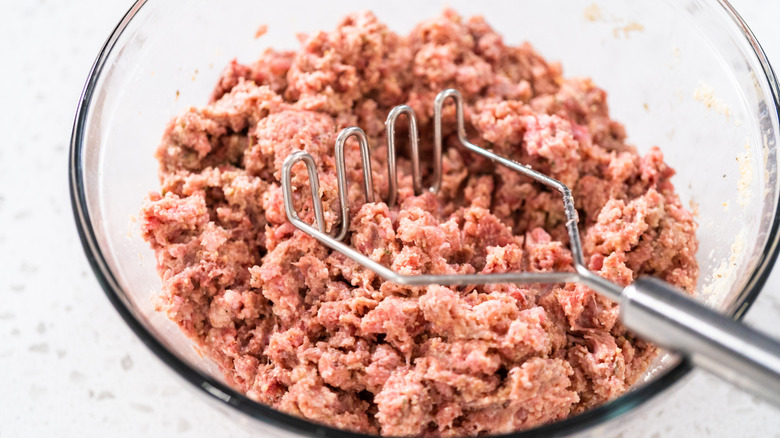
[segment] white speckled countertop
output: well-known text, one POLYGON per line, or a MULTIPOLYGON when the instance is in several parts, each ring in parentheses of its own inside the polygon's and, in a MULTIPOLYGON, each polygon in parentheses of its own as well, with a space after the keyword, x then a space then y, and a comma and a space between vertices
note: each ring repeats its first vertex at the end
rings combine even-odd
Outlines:
MULTIPOLYGON (((105 298, 86 261, 73 222, 67 186, 67 152, 75 106, 89 68, 103 42, 127 8, 130 2, 96 0, 62 1, 0 1, 0 132, 4 133, 0 142, 0 437, 76 436, 87 437, 245 437, 250 436, 192 392, 134 336, 105 298)), ((701 372, 697 372, 665 396, 665 400, 633 420, 630 437, 688 436, 725 437, 780 437, 780 411, 701 372)), ((732 0, 756 34, 771 59, 780 65, 780 30, 776 25, 780 3, 773 0, 732 0)), ((780 269, 776 269, 747 317, 747 322, 780 337, 780 269)))

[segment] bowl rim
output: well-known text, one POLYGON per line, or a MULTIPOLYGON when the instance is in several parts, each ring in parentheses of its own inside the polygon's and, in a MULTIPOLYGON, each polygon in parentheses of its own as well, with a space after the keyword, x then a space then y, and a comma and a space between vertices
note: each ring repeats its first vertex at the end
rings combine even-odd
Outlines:
MULTIPOLYGON (((104 67, 124 30, 148 0, 136 0, 115 27, 100 50, 91 68, 79 99, 71 135, 68 169, 70 198, 77 230, 88 262, 106 296, 123 319, 144 344, 166 365, 212 400, 223 403, 256 420, 292 432, 311 436, 347 438, 367 438, 376 436, 342 430, 287 414, 252 400, 225 384, 191 367, 176 354, 169 350, 137 319, 107 263, 91 223, 85 188, 83 163, 85 130, 91 103, 104 67)), ((689 361, 684 358, 649 384, 640 386, 600 406, 560 421, 517 432, 493 436, 505 438, 526 438, 567 436, 623 415, 660 394, 689 374, 693 367, 689 361)), ((763 252, 735 306, 728 311, 734 319, 740 320, 753 303, 766 282, 780 251, 780 205, 778 203, 763 252)), ((780 114, 780 96, 778 82, 764 51, 749 27, 727 0, 717 0, 717 4, 739 28, 756 56, 769 86, 776 114, 780 114)), ((775 121, 780 126, 780 115, 775 121)))

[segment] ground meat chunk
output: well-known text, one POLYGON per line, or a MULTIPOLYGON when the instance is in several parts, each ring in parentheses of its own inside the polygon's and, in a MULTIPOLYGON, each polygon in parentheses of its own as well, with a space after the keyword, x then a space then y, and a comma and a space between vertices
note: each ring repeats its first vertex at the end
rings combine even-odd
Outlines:
MULTIPOLYGON (((610 118, 605 92, 587 78, 562 78, 560 65, 546 62, 528 43, 509 45, 480 17, 465 19, 448 9, 441 16, 421 22, 407 36, 394 33, 369 12, 347 15, 334 30, 301 35, 299 51, 265 50, 254 63, 230 62, 221 74, 207 106, 188 109, 168 123, 157 151, 161 189, 147 198, 140 215, 143 235, 155 252, 163 289, 155 302, 221 369, 230 383, 253 399, 293 415, 353 431, 399 436, 473 436, 516 431, 559 420, 617 397, 640 377, 657 352, 654 346, 634 337, 619 323, 617 305, 581 284, 490 285, 409 287, 390 283, 292 226, 284 210, 280 179, 282 163, 291 152, 308 151, 317 163, 326 230, 341 226, 333 149, 338 130, 356 124, 365 130, 372 148, 372 171, 377 202, 366 203, 362 187, 363 166, 356 143, 349 140, 345 150, 350 216, 346 242, 373 260, 405 275, 571 271, 572 259, 560 194, 512 171, 471 154, 457 145, 454 105, 444 107, 444 147, 441 191, 414 195, 404 117, 399 121, 398 201, 389 207, 384 118, 394 105, 408 104, 417 112, 422 156, 430 156, 434 96, 444 88, 455 87, 463 94, 467 136, 475 143, 547 174, 573 188, 587 267, 617 284, 628 285, 639 275, 653 275, 692 293, 698 276, 696 222, 682 205, 670 180, 674 173, 657 147, 642 156, 627 142, 623 126, 610 118)), ((308 174, 301 164, 292 168, 295 207, 303 221, 314 221, 308 174)))

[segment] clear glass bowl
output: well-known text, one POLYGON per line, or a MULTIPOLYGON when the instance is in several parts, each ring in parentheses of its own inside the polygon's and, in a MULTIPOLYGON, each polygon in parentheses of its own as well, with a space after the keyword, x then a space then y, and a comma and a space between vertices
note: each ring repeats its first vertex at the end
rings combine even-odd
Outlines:
MULTIPOLYGON (((626 125, 630 141, 642 151, 658 144, 679 174, 673 179, 684 200, 698 211, 701 276, 698 295, 709 304, 739 318, 759 292, 776 257, 778 240, 778 89, 776 79, 756 39, 727 2, 696 0, 637 1, 601 0, 594 7, 578 0, 556 1, 481 2, 449 0, 445 3, 464 15, 481 14, 512 44, 528 40, 549 60, 561 61, 566 76, 589 76, 608 92, 612 116, 626 125)), ((96 60, 80 101, 72 135, 70 177, 73 207, 84 248, 104 291, 131 328, 162 360, 236 420, 272 436, 357 436, 293 417, 251 401, 226 385, 216 366, 198 355, 173 322, 153 310, 152 299, 160 287, 152 252, 142 240, 134 218, 146 193, 157 188, 157 161, 152 157, 167 121, 188 106, 205 104, 222 67, 233 57, 251 63, 265 47, 296 48, 296 33, 333 28, 344 14, 366 8, 364 1, 313 2, 138 0, 114 30, 96 60), (270 26, 267 34, 257 40, 253 35, 261 23, 270 26)), ((566 420, 511 435, 518 437, 571 435, 619 430, 627 415, 657 396, 688 373, 690 365, 670 354, 662 354, 638 385, 617 400, 566 420)), ((407 33, 416 22, 441 12, 443 1, 372 2, 370 8, 395 31, 407 33)))

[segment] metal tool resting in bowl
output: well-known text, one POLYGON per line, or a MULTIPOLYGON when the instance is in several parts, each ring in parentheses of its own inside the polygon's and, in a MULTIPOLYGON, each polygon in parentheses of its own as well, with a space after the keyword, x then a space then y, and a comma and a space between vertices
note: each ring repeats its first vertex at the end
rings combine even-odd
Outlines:
MULTIPOLYGON (((334 237, 326 232, 315 161, 311 155, 303 151, 294 152, 287 157, 282 168, 282 185, 286 215, 292 224, 332 249, 341 253, 390 282, 409 286, 440 285, 466 285, 508 283, 580 283, 619 303, 621 320, 626 327, 645 339, 684 355, 694 363, 743 388, 780 406, 780 343, 767 336, 714 311, 686 296, 664 281, 642 276, 626 288, 619 286, 589 270, 585 264, 578 227, 578 216, 569 187, 537 171, 472 144, 466 139, 462 99, 458 91, 448 88, 437 95, 434 106, 434 149, 433 186, 428 189, 435 193, 441 185, 442 165, 442 108, 447 98, 452 98, 456 104, 457 133, 460 144, 468 150, 524 175, 559 192, 562 196, 574 272, 516 272, 485 274, 401 275, 341 242, 346 236, 350 222, 344 152, 346 140, 353 135, 358 138, 361 154, 366 202, 374 202, 369 145, 365 134, 360 128, 352 127, 342 130, 337 139, 335 151, 341 219, 339 230, 334 237), (291 169, 298 161, 302 161, 308 169, 316 227, 301 220, 294 208, 291 169)), ((395 122, 402 113, 408 116, 414 190, 416 195, 422 192, 417 126, 414 111, 405 104, 391 110, 386 122, 389 184, 389 206, 394 205, 397 195, 397 182, 395 156, 395 122)))

